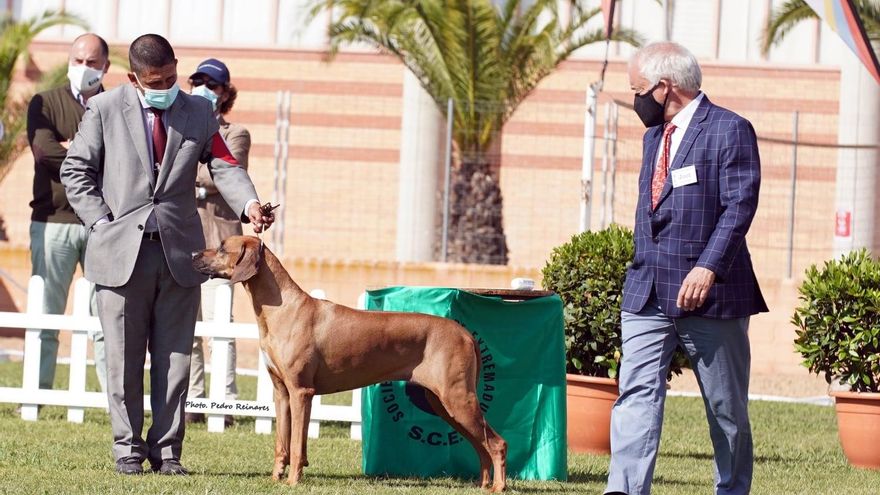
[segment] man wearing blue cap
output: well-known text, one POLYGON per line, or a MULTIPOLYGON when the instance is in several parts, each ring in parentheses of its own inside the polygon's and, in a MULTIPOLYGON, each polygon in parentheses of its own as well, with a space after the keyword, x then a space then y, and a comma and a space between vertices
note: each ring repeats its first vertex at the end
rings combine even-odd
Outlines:
MULTIPOLYGON (((231 84, 229 70, 223 62, 212 58, 201 62, 189 79, 191 94, 202 96, 211 102, 220 127, 219 132, 232 154, 242 167, 247 168, 251 138, 247 129, 240 125, 227 122, 224 117, 231 109, 237 96, 237 89, 231 84)), ((196 184, 197 207, 200 215, 207 246, 212 247, 219 246, 222 240, 230 236, 242 234, 242 226, 237 214, 230 209, 215 186, 207 165, 203 163, 199 167, 196 184)), ((205 390, 203 338, 196 336, 193 344, 190 374, 189 397, 205 398, 205 390)), ((217 286, 230 285, 228 280, 215 278, 202 283, 200 314, 199 319, 205 321, 213 320, 217 286)), ((236 347, 233 340, 227 362, 226 400, 237 399, 237 387, 235 379, 236 357, 236 347)), ((203 422, 206 418, 200 413, 186 413, 186 422, 203 422)), ((225 416, 226 427, 233 425, 233 416, 225 416)))

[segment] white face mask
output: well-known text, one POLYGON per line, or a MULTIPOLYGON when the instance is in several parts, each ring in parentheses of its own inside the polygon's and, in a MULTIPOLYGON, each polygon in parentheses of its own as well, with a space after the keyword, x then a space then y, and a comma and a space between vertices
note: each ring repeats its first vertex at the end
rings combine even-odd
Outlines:
POLYGON ((209 100, 212 104, 213 109, 216 111, 219 97, 214 91, 208 89, 206 85, 200 85, 192 88, 191 93, 193 95, 201 96, 209 100))
POLYGON ((80 65, 76 65, 70 64, 68 70, 67 75, 73 88, 80 92, 87 92, 96 89, 101 83, 104 73, 102 70, 92 68, 84 64, 80 65))

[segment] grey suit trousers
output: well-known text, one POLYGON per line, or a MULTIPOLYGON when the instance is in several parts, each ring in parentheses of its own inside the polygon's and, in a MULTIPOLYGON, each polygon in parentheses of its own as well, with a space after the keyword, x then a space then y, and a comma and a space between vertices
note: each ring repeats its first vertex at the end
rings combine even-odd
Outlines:
POLYGON ((630 495, 649 495, 660 440, 666 394, 666 379, 674 350, 679 344, 686 351, 703 395, 715 460, 715 494, 749 494, 752 476, 753 450, 748 410, 750 351, 747 331, 749 318, 721 320, 693 316, 673 319, 668 317, 659 309, 656 298, 652 298, 639 314, 622 312, 622 356, 619 385, 620 395, 612 410, 611 439, 612 454, 606 492, 621 492, 630 495))
POLYGON ((108 397, 112 431, 114 439, 113 454, 117 460, 129 457, 154 462, 180 458, 185 428, 183 417, 187 390, 194 330, 200 295, 200 287, 182 287, 174 279, 168 267, 160 242, 144 239, 141 244, 132 275, 128 283, 119 287, 97 286, 97 298, 100 320, 104 330, 107 358, 108 397), (152 423, 145 442, 142 436, 144 417, 143 399, 144 395, 143 380, 146 348, 150 350, 151 360, 150 372, 152 423))

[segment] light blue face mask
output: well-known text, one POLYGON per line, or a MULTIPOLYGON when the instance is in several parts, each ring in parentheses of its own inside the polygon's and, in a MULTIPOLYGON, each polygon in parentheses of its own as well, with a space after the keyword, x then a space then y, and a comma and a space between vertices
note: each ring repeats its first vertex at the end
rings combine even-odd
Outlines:
POLYGON ((144 91, 144 100, 150 107, 162 110, 166 110, 172 105, 176 98, 179 91, 179 87, 176 81, 171 88, 164 90, 158 90, 145 88, 140 82, 135 73, 135 77, 138 83, 144 91))
POLYGON ((212 105, 213 110, 216 111, 217 109, 217 104, 219 97, 214 91, 210 90, 205 84, 192 88, 191 94, 203 97, 210 101, 212 105))

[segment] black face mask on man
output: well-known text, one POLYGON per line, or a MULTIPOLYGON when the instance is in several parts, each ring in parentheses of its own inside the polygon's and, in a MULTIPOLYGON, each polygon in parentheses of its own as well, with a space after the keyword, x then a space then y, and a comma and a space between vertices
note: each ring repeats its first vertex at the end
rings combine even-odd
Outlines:
POLYGON ((635 94, 633 108, 640 119, 646 127, 651 127, 663 124, 665 121, 665 107, 668 100, 668 93, 663 104, 658 103, 652 96, 654 90, 659 86, 659 82, 643 94, 635 94))

